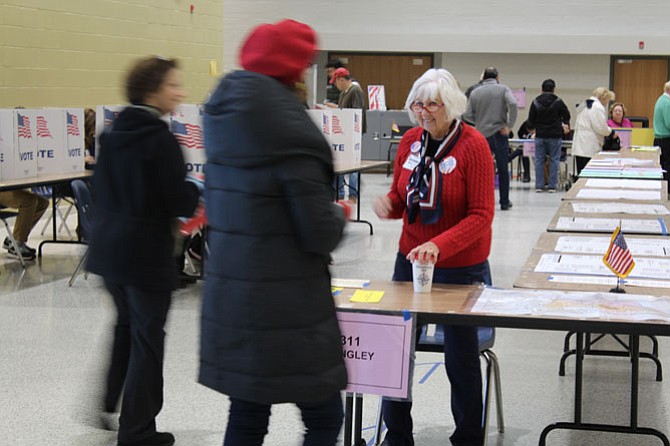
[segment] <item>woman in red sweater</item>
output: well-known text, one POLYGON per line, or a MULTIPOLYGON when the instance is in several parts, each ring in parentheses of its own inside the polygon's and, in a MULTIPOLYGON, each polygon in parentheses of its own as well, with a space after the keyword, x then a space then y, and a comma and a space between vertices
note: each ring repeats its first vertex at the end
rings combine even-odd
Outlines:
MULTIPOLYGON (((473 128, 460 121, 459 117, 465 109, 466 99, 452 74, 443 69, 430 69, 414 83, 406 102, 410 117, 419 126, 406 132, 400 143, 395 161, 394 177, 390 192, 375 201, 374 210, 381 219, 404 219, 393 279, 397 281, 412 281, 411 260, 435 261, 434 282, 459 284, 492 283, 487 259, 490 251, 494 205, 494 182, 493 159, 486 139, 473 128)), ((450 439, 453 445, 483 445, 482 414, 482 385, 476 327, 445 326, 445 364, 451 387, 451 405, 456 427, 450 439)), ((412 434, 411 401, 384 400, 384 420, 388 429, 384 445, 393 446, 414 445, 412 434)))

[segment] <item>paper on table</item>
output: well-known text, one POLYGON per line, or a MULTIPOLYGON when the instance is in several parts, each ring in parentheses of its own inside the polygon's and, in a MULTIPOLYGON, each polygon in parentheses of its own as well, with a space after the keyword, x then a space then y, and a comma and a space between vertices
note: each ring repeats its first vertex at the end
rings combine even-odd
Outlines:
POLYGON ((556 225, 556 229, 572 231, 584 231, 591 232, 595 231, 612 232, 620 223, 622 232, 627 233, 656 234, 664 234, 667 230, 659 219, 627 219, 605 218, 571 217, 559 217, 556 225))
POLYGON ((362 288, 367 287, 371 284, 369 280, 361 279, 353 279, 335 278, 331 278, 331 287, 354 288, 362 288))
POLYGON ((381 302, 380 301, 384 293, 383 291, 374 291, 360 290, 356 290, 353 295, 349 300, 350 302, 373 303, 381 302))
MULTIPOLYGON (((613 274, 603 263, 601 255, 566 254, 551 253, 542 255, 535 268, 535 272, 546 273, 557 273, 583 275, 612 276, 613 274)), ((664 280, 670 278, 670 258, 661 258, 635 257, 635 266, 631 273, 631 278, 656 279, 664 280)))
POLYGON ((639 214, 662 215, 670 215, 670 210, 665 206, 661 204, 627 204, 623 206, 619 203, 587 203, 574 201, 570 203, 574 212, 577 213, 608 213, 639 214))
MULTIPOLYGON (((654 200, 659 201, 661 198, 661 192, 654 190, 641 190, 619 189, 599 189, 583 188, 576 193, 576 198, 585 199, 617 199, 640 200, 654 200)), ((643 183, 645 182, 641 181, 639 182, 643 183)))
MULTIPOLYGON (((554 250, 563 253, 574 253, 604 255, 608 248, 611 240, 611 236, 586 236, 582 237, 572 236, 561 236, 557 240, 554 250)), ((626 241, 633 257, 640 256, 670 257, 670 239, 666 238, 643 239, 633 238, 627 238, 626 241)))
POLYGON ((607 179, 600 178, 596 179, 587 179, 585 186, 587 188, 619 188, 642 189, 662 189, 662 182, 653 180, 645 181, 640 181, 625 179, 607 179))

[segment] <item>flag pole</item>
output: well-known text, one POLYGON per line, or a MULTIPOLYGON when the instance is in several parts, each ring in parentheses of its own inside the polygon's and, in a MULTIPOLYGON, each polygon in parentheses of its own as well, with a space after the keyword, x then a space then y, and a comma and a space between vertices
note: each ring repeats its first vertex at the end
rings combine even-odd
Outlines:
MULTIPOLYGON (((617 286, 609 291, 613 293, 625 294, 627 292, 621 286, 621 278, 617 273, 617 286)), ((620 218, 619 226, 619 230, 621 234, 623 234, 622 229, 622 221, 620 218)))

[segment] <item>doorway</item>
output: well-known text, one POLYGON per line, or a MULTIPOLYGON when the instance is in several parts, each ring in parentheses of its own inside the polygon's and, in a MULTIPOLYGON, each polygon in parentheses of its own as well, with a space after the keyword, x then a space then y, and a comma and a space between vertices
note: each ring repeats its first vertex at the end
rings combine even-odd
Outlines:
MULTIPOLYGON (((656 100, 663 93, 663 86, 670 78, 670 58, 666 57, 612 56, 610 64, 611 84, 610 88, 616 93, 616 102, 621 102, 625 105, 628 117, 635 117, 648 118, 650 128, 653 122, 653 111, 656 100)), ((634 125, 640 126, 639 122, 634 125)))
POLYGON ((403 108, 408 94, 414 81, 429 68, 433 67, 433 53, 368 53, 328 52, 328 60, 339 59, 346 65, 353 78, 358 81, 367 97, 367 85, 384 85, 387 110, 399 110, 403 108))

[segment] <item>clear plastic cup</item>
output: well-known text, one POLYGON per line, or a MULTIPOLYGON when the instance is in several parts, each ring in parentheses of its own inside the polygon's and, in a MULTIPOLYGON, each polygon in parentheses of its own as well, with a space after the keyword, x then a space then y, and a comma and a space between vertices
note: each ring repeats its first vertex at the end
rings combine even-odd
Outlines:
POLYGON ((430 262, 426 263, 420 262, 418 260, 413 262, 412 266, 414 293, 430 293, 432 286, 434 268, 434 264, 430 262))

